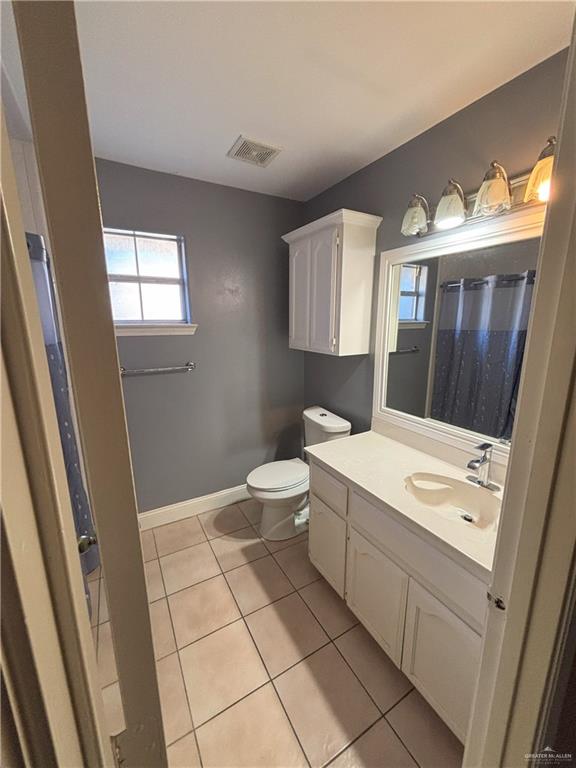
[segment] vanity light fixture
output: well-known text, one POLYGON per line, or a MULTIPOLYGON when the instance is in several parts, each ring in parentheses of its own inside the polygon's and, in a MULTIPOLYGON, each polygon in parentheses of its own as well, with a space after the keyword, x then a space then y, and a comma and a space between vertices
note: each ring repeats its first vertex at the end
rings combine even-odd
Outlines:
POLYGON ((557 141, 556 136, 550 136, 545 147, 539 155, 538 160, 531 173, 524 197, 524 202, 527 203, 533 201, 545 202, 549 200, 552 170, 555 148, 557 141))
POLYGON ((511 193, 508 176, 503 166, 496 161, 492 161, 489 168, 484 177, 483 182, 477 194, 476 200, 473 212, 473 216, 486 216, 498 214, 511 209, 511 193))
POLYGON ((401 233, 405 236, 411 236, 419 234, 425 234, 428 230, 428 224, 430 216, 428 203, 425 197, 419 194, 414 193, 410 201, 402 222, 401 233))
POLYGON ((437 207, 434 219, 434 224, 437 229, 450 229, 461 225, 466 219, 465 197, 461 185, 453 179, 449 179, 447 186, 444 189, 440 200, 437 207))

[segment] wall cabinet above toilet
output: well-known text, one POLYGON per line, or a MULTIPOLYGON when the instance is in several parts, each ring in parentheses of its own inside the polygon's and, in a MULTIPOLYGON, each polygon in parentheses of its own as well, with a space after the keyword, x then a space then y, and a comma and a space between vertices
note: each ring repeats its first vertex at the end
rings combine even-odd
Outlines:
POLYGON ((283 236, 283 240, 290 244, 289 344, 291 348, 338 356, 365 354, 369 353, 369 345, 376 232, 382 218, 346 209, 342 209, 283 236))

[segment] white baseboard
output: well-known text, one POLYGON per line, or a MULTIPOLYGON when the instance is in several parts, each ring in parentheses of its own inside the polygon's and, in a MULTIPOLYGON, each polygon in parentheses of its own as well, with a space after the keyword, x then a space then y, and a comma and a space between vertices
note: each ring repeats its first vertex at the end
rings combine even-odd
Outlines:
POLYGON ((195 516, 204 512, 230 505, 251 498, 245 484, 163 507, 143 512, 138 515, 140 529, 145 530, 169 523, 195 516))

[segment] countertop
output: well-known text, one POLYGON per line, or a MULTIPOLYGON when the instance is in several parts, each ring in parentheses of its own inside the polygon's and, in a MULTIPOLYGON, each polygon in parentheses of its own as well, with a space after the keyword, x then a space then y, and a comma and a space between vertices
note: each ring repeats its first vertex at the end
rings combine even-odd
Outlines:
MULTIPOLYGON (((464 480, 469 472, 390 438, 371 431, 305 448, 308 454, 349 481, 360 490, 365 492, 391 509, 399 520, 422 537, 437 543, 445 553, 487 583, 491 575, 496 539, 496 528, 482 530, 458 521, 448 519, 434 509, 423 504, 405 489, 404 478, 415 472, 429 472, 464 480)), ((502 490, 494 494, 501 499, 502 490)))

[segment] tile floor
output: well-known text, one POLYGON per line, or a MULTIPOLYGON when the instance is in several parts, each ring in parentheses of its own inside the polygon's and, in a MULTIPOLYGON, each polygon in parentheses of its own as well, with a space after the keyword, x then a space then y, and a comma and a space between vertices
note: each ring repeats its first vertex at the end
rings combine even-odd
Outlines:
MULTIPOLYGON (((346 768, 455 768, 461 764, 462 746, 360 624, 308 560, 306 535, 281 543, 264 542, 258 535, 259 507, 253 500, 141 533, 158 678, 170 768, 287 768, 295 766, 346 768)), ((123 729, 123 717, 103 578, 94 573, 88 582, 94 606, 93 625, 107 717, 112 732, 123 729)))

